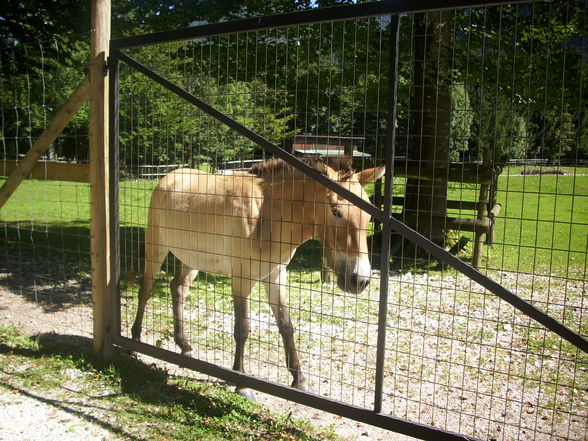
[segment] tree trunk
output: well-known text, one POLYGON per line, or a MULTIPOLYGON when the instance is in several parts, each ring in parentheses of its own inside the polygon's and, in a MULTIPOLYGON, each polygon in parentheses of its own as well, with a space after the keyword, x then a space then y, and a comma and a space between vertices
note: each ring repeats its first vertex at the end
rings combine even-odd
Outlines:
MULTIPOLYGON (((409 166, 428 169, 433 168, 433 173, 447 173, 449 158, 449 143, 451 112, 451 45, 453 16, 451 12, 438 11, 415 16, 414 32, 413 73, 409 130, 410 142, 407 158, 409 166)), ((434 222, 432 218, 445 217, 447 212, 447 179, 427 179, 409 178, 406 183, 406 193, 404 211, 410 226, 439 245, 445 246, 445 225, 434 222)))

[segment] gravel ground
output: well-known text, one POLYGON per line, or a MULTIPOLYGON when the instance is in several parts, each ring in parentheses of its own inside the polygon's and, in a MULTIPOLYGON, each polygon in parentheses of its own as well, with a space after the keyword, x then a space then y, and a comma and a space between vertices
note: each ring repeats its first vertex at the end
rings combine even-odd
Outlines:
MULTIPOLYGON (((482 438, 532 440, 585 440, 588 433, 588 391, 585 387, 588 368, 584 359, 564 359, 551 335, 540 329, 530 331, 528 319, 483 293, 464 279, 451 276, 405 274, 391 279, 393 307, 389 315, 390 332, 392 372, 385 385, 390 394, 386 403, 392 414, 411 420, 471 433, 473 427, 482 438), (552 349, 530 354, 533 342, 550 344, 552 349)), ((331 319, 347 317, 356 321, 364 315, 361 326, 350 328, 327 321, 319 327, 315 322, 306 330, 304 320, 297 321, 299 332, 305 339, 299 346, 308 350, 303 355, 315 392, 348 402, 368 400, 372 393, 357 392, 367 385, 350 380, 354 374, 345 369, 370 365, 374 358, 371 353, 374 322, 368 316, 374 311, 350 309, 345 299, 325 296, 324 317, 331 319), (336 342, 343 344, 339 352, 322 353, 336 342), (325 359, 335 364, 326 367, 327 374, 320 372, 325 359), (362 340, 370 344, 363 347, 346 344, 362 340), (351 356, 355 364, 343 362, 351 356)), ((84 409, 85 418, 80 418, 71 402, 13 392, 5 386, 0 391, 0 440, 55 439, 71 440, 90 439, 123 439, 108 429, 99 414, 91 415, 84 409)), ((14 324, 29 334, 51 333, 91 337, 92 320, 90 307, 65 305, 56 297, 44 304, 9 291, 0 291, 0 325, 14 324)), ((586 309, 582 303, 586 290, 586 281, 506 274, 500 274, 501 281, 558 318, 567 313, 572 326, 586 319, 586 309)), ((317 426, 329 426, 344 439, 357 440, 391 441, 412 439, 259 393, 259 402, 269 409, 310 421, 317 426)), ((220 329, 231 330, 232 317, 228 301, 227 313, 219 313, 221 298, 215 298, 214 308, 203 305, 209 328, 218 322, 220 329)), ((262 366, 249 372, 285 383, 290 380, 282 361, 262 366)), ((261 342, 263 335, 275 334, 268 316, 252 311, 252 327, 261 342)), ((163 339, 164 347, 174 342, 160 334, 146 331, 144 337, 154 343, 163 339)), ((193 372, 166 365, 170 373, 197 378, 205 378, 193 372)), ((230 336, 222 352, 230 358, 232 343, 230 336)), ((163 322, 155 321, 152 330, 161 329, 166 322, 164 317, 163 322)), ((377 305, 376 299, 364 299, 368 305, 377 305)), ((305 321, 316 319, 315 308, 305 321)))
POLYGON ((0 394, 0 441, 45 441, 49 440, 76 441, 99 441, 113 439, 111 432, 97 424, 90 421, 83 417, 76 415, 76 411, 63 405, 62 401, 55 401, 49 398, 32 394, 23 390, 11 390, 1 389, 0 394))
MULTIPOLYGON (((46 441, 50 440, 71 441, 118 440, 125 439, 107 428, 99 414, 105 411, 98 406, 83 405, 83 412, 78 408, 79 404, 48 396, 35 395, 24 390, 14 390, 0 380, 0 441, 46 441), (96 415, 88 414, 94 408, 96 415)), ((56 304, 48 303, 34 303, 17 294, 2 289, 0 293, 0 325, 15 325, 27 333, 33 334, 52 333, 64 335, 77 335, 90 337, 92 327, 91 308, 79 306, 63 308, 56 304)), ((402 441, 413 439, 334 415, 267 395, 258 393, 257 398, 259 403, 272 411, 286 414, 291 413, 295 418, 310 421, 314 426, 330 427, 345 440, 402 441)), ((205 378, 194 372, 167 365, 170 373, 198 378, 205 378)), ((151 363, 159 361, 145 357, 145 361, 151 363)))

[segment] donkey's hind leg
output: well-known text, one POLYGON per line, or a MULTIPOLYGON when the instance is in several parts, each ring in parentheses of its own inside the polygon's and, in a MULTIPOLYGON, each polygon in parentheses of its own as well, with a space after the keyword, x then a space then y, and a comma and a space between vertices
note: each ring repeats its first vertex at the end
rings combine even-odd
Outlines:
POLYGON ((136 317, 133 325, 131 329, 132 338, 137 341, 140 341, 142 330, 142 324, 147 303, 150 298, 152 293, 156 275, 158 273, 164 258, 168 254, 168 249, 157 244, 154 237, 153 231, 148 227, 146 234, 145 249, 145 264, 144 273, 138 295, 138 304, 136 317))
POLYGON ((183 355, 190 355, 192 348, 185 337, 184 330, 184 302, 188 293, 192 283, 198 274, 198 270, 194 270, 180 262, 177 269, 174 277, 170 284, 171 288, 174 322, 174 335, 175 341, 180 348, 183 355))

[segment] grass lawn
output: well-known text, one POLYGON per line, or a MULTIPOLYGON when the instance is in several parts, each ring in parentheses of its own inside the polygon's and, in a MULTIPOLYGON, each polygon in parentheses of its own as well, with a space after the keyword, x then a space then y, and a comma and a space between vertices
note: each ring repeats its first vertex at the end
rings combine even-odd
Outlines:
MULTIPOLYGON (((586 358, 572 347, 471 282, 449 271, 418 271, 408 267, 390 279, 386 369, 395 374, 386 378, 385 389, 389 413, 429 424, 445 419, 445 427, 471 433, 474 427, 483 427, 483 437, 499 437, 501 430, 516 439, 521 424, 543 425, 541 435, 569 425, 569 413, 573 411, 574 431, 580 433, 587 420, 575 410, 585 398, 586 378, 577 373, 586 366, 586 358), (508 415, 494 420, 481 415, 470 421, 466 416, 469 402, 508 415), (537 407, 537 413, 528 413, 528 402, 537 407), (451 418, 456 418, 464 425, 452 427, 451 418), (497 384, 515 392, 504 395, 497 384), (541 409, 541 420, 535 422, 541 409)), ((588 231, 588 177, 579 168, 576 174, 522 176, 515 170, 505 171, 500 178, 498 200, 502 205, 494 246, 485 248, 487 268, 501 270, 490 275, 523 297, 528 298, 581 334, 587 333, 583 296, 586 266, 586 242, 588 231)), ((372 404, 378 303, 378 275, 362 296, 351 296, 320 280, 320 256, 314 243, 299 250, 288 280, 288 295, 301 356, 316 393, 369 408, 372 404)), ((8 261, 16 249, 23 256, 55 266, 58 261, 75 269, 79 267, 77 259, 88 257, 88 185, 26 181, 0 213, 4 226, 0 249, 8 261)), ((187 301, 187 332, 199 359, 230 367, 233 349, 231 288, 229 277, 200 274, 187 301)), ((279 338, 263 292, 258 286, 252 294, 252 333, 247 347, 246 370, 252 374, 285 384, 290 383, 279 338)), ((140 242, 146 218, 147 204, 155 182, 121 182, 121 249, 124 269, 140 242)), ((175 350, 169 293, 170 273, 160 276, 146 315, 144 342, 175 350)), ((126 335, 136 309, 136 287, 122 280, 122 333, 126 335)), ((476 189, 451 187, 450 198, 477 199, 476 189)))
MULTIPOLYGON (((521 167, 506 168, 500 177, 497 201, 503 206, 496 223, 495 245, 484 248, 485 258, 483 266, 495 270, 541 274, 553 274, 574 277, 584 274, 586 264, 588 233, 588 169, 563 167, 564 175, 520 175, 521 167)), ((56 248, 78 252, 88 250, 89 208, 89 190, 87 184, 25 180, 0 213, 0 219, 4 225, 4 239, 33 242, 45 248, 49 254, 56 248)), ((138 242, 145 224, 147 203, 155 183, 151 181, 127 181, 121 183, 121 214, 120 218, 123 238, 128 234, 135 235, 138 242)), ((449 199, 476 201, 477 191, 474 186, 462 185, 450 185, 449 199)), ((401 194, 403 179, 395 181, 395 194, 401 194)), ((454 210, 450 215, 466 217, 473 214, 454 210)), ((467 259, 471 258, 471 249, 462 256, 467 259)), ((473 237, 472 233, 463 232, 466 237, 473 237)))
MULTIPOLYGON (((580 277, 585 273, 588 241, 588 168, 561 167, 564 175, 547 174, 543 175, 521 175, 522 167, 507 167, 499 177, 497 203, 501 204, 501 211, 496 220, 494 245, 484 248, 483 268, 500 271, 517 272, 532 274, 556 274, 560 276, 580 277)), ((449 183, 448 200, 478 201, 478 187, 473 184, 449 183)), ((466 252, 459 255, 464 259, 471 260, 473 250, 473 232, 453 232, 472 239, 466 252)), ((395 195, 400 196, 404 194, 405 179, 398 177, 395 181, 395 195)), ((448 215, 454 217, 475 217, 472 211, 449 210, 448 215)), ((401 212, 401 207, 395 207, 397 212, 401 212)))

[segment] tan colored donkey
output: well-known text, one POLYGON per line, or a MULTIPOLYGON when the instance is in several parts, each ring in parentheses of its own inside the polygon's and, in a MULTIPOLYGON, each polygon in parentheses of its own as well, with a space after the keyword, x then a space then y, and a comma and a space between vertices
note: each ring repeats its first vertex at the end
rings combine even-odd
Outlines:
MULTIPOLYGON (((171 283, 175 340, 184 355, 193 350, 184 335, 184 300, 199 270, 231 275, 235 317, 234 335, 236 346, 233 369, 243 372, 243 352, 249 332, 249 296, 254 283, 263 281, 285 348, 287 366, 293 377, 293 386, 307 391, 307 381, 301 372, 293 335, 294 331, 286 302, 285 289, 287 281, 286 267, 299 246, 313 237, 318 237, 322 242, 327 264, 337 275, 337 284, 340 289, 357 294, 368 286, 371 272, 366 237, 370 216, 318 182, 307 177, 281 160, 272 159, 255 165, 250 171, 226 175, 211 174, 191 169, 181 169, 171 172, 159 182, 152 195, 145 238, 145 270, 139 293, 138 311, 132 330, 132 337, 139 341, 145 308, 153 289, 154 279, 169 251, 182 262, 171 283)), ((319 159, 309 163, 322 173, 364 199, 368 199, 362 186, 383 176, 385 167, 373 168, 356 173, 351 170, 349 161, 337 161, 339 167, 332 168, 319 159)), ((249 398, 254 399, 252 391, 238 386, 236 391, 249 398)))

